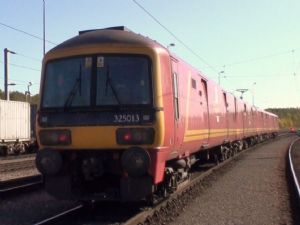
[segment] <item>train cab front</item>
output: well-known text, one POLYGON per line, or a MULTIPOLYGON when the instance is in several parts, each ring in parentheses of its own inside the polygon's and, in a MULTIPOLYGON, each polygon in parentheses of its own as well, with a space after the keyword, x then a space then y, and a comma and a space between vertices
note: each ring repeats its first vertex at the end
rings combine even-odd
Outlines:
POLYGON ((154 88, 157 81, 153 78, 154 68, 153 58, 146 54, 134 53, 129 54, 109 53, 96 53, 79 56, 71 56, 57 57, 54 51, 44 62, 42 80, 40 105, 38 114, 37 125, 38 140, 40 148, 36 158, 36 164, 39 171, 44 175, 46 191, 60 199, 103 200, 112 200, 135 201, 151 196, 153 189, 152 149, 158 145, 161 135, 159 110, 155 109, 154 88))

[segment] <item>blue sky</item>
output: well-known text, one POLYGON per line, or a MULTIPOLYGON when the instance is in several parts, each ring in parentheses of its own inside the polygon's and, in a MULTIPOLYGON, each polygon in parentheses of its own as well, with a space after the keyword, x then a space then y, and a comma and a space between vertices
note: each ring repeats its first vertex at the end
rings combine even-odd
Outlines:
MULTIPOLYGON (((241 88, 250 89, 244 95, 244 99, 251 103, 254 95, 254 103, 261 108, 276 107, 300 107, 300 0, 253 0, 249 1, 227 0, 190 0, 184 1, 134 0, 87 0, 83 1, 59 0, 46 0, 46 39, 57 44, 78 34, 78 30, 83 30, 123 25, 135 32, 149 37, 166 46, 172 42, 176 45, 170 49, 179 56, 200 70, 209 78, 218 82, 218 72, 225 71, 221 74, 221 84, 224 89, 239 96, 235 90, 241 88), (177 40, 138 6, 136 2, 141 5, 181 41, 177 40), (192 52, 182 45, 180 41, 190 48, 192 52)), ((16 31, 5 26, 6 25, 19 29, 42 38, 43 34, 42 18, 43 0, 0 0, 0 68, 0 89, 3 89, 3 49, 7 48, 19 54, 10 56, 10 82, 16 83, 15 87, 10 85, 10 90, 26 91, 29 81, 34 83, 30 90, 34 94, 38 93, 40 76, 41 62, 43 54, 43 41, 16 31)), ((53 48, 54 44, 46 43, 46 50, 53 48)))

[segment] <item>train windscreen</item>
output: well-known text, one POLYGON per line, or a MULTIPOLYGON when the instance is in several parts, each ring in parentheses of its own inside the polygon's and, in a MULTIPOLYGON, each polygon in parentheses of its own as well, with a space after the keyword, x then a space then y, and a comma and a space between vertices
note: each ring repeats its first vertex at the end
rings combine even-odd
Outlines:
POLYGON ((126 55, 99 55, 95 56, 89 56, 72 58, 68 58, 50 61, 47 65, 44 80, 42 103, 42 108, 62 108, 66 109, 70 108, 119 106, 142 105, 152 105, 151 76, 151 71, 150 61, 146 56, 126 55))

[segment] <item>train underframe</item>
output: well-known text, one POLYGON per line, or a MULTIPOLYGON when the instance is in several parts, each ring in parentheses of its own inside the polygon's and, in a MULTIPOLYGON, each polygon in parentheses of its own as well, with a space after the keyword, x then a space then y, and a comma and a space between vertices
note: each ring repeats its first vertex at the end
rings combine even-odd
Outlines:
MULTIPOLYGON (((56 166, 52 165, 52 171, 48 174, 44 176, 46 190, 51 194, 60 199, 73 199, 85 201, 125 201, 127 202, 145 200, 152 203, 158 199, 164 198, 177 190, 179 186, 184 184, 189 181, 192 167, 206 162, 217 163, 224 161, 244 149, 268 139, 276 136, 276 133, 248 137, 241 140, 230 142, 225 142, 221 145, 210 149, 204 150, 185 158, 176 159, 166 162, 164 178, 163 182, 153 186, 153 179, 148 173, 135 176, 131 176, 122 169, 121 158, 124 150, 114 151, 103 151, 99 152, 91 151, 74 151, 68 150, 59 152, 61 160, 56 161, 56 166), (59 171, 56 170, 59 166, 59 171)), ((47 150, 49 155, 55 150, 47 150)))
POLYGON ((232 157, 241 151, 271 138, 275 138, 277 135, 277 133, 264 133, 266 134, 257 135, 249 137, 246 137, 241 140, 230 142, 231 141, 226 141, 221 145, 205 150, 200 151, 195 154, 183 159, 175 160, 168 162, 166 166, 164 180, 161 184, 158 185, 156 189, 158 191, 153 195, 157 195, 158 198, 165 197, 172 193, 176 191, 179 186, 189 180, 191 173, 191 169, 193 166, 202 165, 206 163, 212 163, 217 164, 226 160, 232 157))
POLYGON ((41 167, 39 162, 37 166, 44 176, 45 187, 48 192, 59 199, 70 199, 86 201, 92 200, 99 201, 136 201, 152 194, 152 179, 150 175, 144 174, 137 176, 129 176, 123 169, 121 163, 121 156, 124 150, 107 151, 103 150, 99 151, 91 150, 86 150, 80 151, 76 150, 58 151, 47 149, 38 152, 37 161, 43 161, 44 164, 47 164, 48 170, 46 173, 41 167), (43 152, 43 158, 48 157, 44 155, 47 155, 59 154, 59 156, 51 156, 52 159, 47 162, 43 159, 39 160, 40 152, 43 152))
POLYGON ((1 143, 0 141, 0 156, 15 155, 17 155, 25 153, 33 153, 37 151, 38 147, 37 142, 36 140, 32 140, 20 141, 18 140, 6 142, 3 139, 1 143))

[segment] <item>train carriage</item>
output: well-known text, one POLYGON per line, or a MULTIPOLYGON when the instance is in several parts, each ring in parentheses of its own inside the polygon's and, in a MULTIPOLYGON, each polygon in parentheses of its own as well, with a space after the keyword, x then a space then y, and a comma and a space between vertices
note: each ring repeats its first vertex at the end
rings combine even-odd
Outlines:
POLYGON ((179 184, 188 181, 190 168, 196 162, 205 159, 224 160, 236 151, 241 150, 246 144, 250 144, 253 137, 265 133, 275 135, 278 129, 276 116, 263 112, 264 125, 252 122, 256 114, 251 113, 251 106, 221 89, 218 85, 155 41, 132 32, 123 27, 82 32, 77 36, 57 46, 46 54, 43 64, 40 92, 41 96, 37 119, 37 135, 40 148, 36 160, 37 167, 44 176, 47 191, 59 198, 69 198, 85 200, 110 200, 137 201, 165 195, 175 190, 179 184), (275 120, 274 126, 263 130, 268 124, 266 120, 271 118, 275 120))

